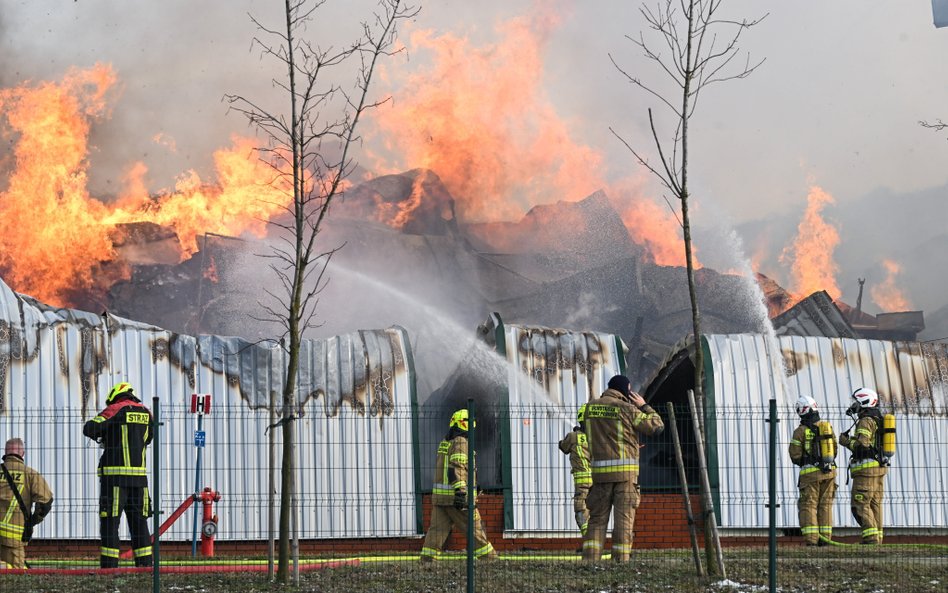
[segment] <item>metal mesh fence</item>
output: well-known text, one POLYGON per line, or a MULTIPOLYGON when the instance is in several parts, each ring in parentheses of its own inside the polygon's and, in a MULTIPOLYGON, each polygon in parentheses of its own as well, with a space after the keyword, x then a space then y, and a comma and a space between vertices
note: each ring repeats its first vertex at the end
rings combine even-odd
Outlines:
MULTIPOLYGON (((948 583, 948 430, 944 419, 935 416, 899 417, 898 449, 884 482, 884 543, 861 546, 861 529, 851 513, 852 484, 847 475, 849 451, 839 450, 831 543, 805 547, 798 515, 797 467, 791 465, 787 446, 798 419, 793 410, 777 410, 776 441, 771 443, 768 404, 751 407, 718 406, 705 417, 707 473, 727 575, 697 577, 696 561, 708 570, 696 432, 687 406, 674 408, 686 486, 682 486, 668 408, 657 409, 667 427, 661 434, 644 438, 639 452, 641 500, 636 513, 632 562, 620 565, 609 560, 609 539, 601 563, 581 562, 582 538, 575 519, 569 458, 557 445, 576 425, 576 409, 551 403, 518 406, 477 404, 473 439, 477 468, 477 511, 498 560, 478 559, 471 574, 466 570, 466 534, 455 525, 435 563, 420 562, 419 555, 432 518, 436 455, 454 408, 404 405, 376 411, 343 406, 330 413, 316 404, 300 410, 293 422, 296 447, 284 448, 284 428, 275 413, 238 404, 214 407, 215 422, 198 434, 198 418, 181 405, 159 404, 157 473, 149 448, 149 483, 159 513, 161 587, 169 592, 196 578, 209 590, 260 590, 271 580, 270 558, 279 557, 279 543, 271 547, 280 525, 281 471, 291 454, 295 467, 295 505, 287 519, 304 591, 454 591, 466 589, 470 574, 478 591, 706 590, 723 586, 759 590, 768 584, 772 566, 780 590, 889 590, 902 585, 914 591, 943 591, 948 583), (693 522, 685 512, 685 490, 692 506, 693 522), (770 465, 771 445, 776 447, 776 467, 770 465), (699 548, 692 550, 691 528, 699 548), (777 496, 770 501, 771 479, 777 496)), ((99 484, 95 474, 100 448, 82 436, 83 419, 36 408, 0 424, 0 440, 21 435, 26 442, 25 462, 44 474, 54 493, 53 509, 26 550, 31 582, 91 591, 113 576, 97 573, 99 548, 99 484)), ((123 556, 120 572, 131 572, 128 590, 147 590, 149 577, 123 556)), ((843 410, 821 410, 838 434, 852 427, 843 410)), ((18 570, 0 574, 1 590, 24 590, 18 570)), ((130 548, 124 519, 121 530, 123 553, 130 548)))

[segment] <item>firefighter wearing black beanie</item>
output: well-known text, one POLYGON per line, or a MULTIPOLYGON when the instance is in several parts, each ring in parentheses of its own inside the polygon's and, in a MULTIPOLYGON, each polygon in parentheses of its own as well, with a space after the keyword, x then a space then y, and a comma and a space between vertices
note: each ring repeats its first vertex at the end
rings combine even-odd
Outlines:
POLYGON ((600 397, 589 402, 586 407, 585 421, 589 444, 593 483, 586 501, 590 516, 583 544, 583 560, 596 562, 601 559, 610 515, 614 512, 614 525, 611 554, 616 562, 628 562, 631 553, 635 513, 640 501, 638 481, 639 441, 640 436, 660 433, 664 428, 663 420, 645 401, 641 395, 631 390, 631 381, 623 375, 616 375, 609 380, 607 389, 600 397))

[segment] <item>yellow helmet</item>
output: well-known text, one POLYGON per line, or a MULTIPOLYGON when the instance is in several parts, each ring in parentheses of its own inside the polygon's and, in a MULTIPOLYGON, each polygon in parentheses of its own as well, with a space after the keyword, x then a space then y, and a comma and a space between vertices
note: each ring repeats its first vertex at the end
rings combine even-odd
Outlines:
POLYGON ((469 431, 469 415, 467 409, 458 409, 452 416, 449 423, 449 427, 457 427, 463 431, 469 431))
POLYGON ((111 404, 119 395, 126 393, 133 393, 133 388, 131 384, 126 382, 122 382, 113 386, 108 395, 106 401, 107 404, 111 404))
POLYGON ((586 405, 587 404, 582 404, 579 408, 577 412, 577 422, 579 423, 583 423, 585 419, 586 405))

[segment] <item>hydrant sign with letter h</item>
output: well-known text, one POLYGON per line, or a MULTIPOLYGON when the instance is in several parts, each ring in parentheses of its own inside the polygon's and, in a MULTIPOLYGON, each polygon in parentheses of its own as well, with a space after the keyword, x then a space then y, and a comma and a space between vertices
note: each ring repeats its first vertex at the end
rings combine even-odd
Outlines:
MULTIPOLYGON (((208 487, 204 488, 203 493, 200 489, 202 451, 206 444, 206 434, 203 428, 203 416, 210 413, 211 405, 211 394, 192 394, 190 409, 191 413, 197 415, 197 429, 194 435, 194 442, 196 450, 195 500, 201 500, 204 508, 201 527, 201 551, 203 556, 212 556, 214 536, 217 532, 218 517, 213 513, 213 503, 220 500, 220 495, 208 487)), ((195 508, 192 536, 192 556, 196 556, 198 526, 199 518, 197 508, 195 508)))

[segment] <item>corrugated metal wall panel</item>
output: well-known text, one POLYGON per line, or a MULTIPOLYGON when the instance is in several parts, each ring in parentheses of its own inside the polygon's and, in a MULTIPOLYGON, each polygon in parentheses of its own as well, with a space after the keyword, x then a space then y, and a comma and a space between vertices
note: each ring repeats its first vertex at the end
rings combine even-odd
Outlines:
MULTIPOLYGON (((265 538, 268 518, 267 502, 269 401, 271 391, 281 400, 285 355, 277 344, 253 344, 237 338, 181 336, 147 325, 109 316, 103 318, 86 313, 38 308, 0 282, 0 313, 11 316, 0 320, 0 441, 19 435, 27 442, 27 462, 47 476, 55 496, 54 511, 40 529, 63 539, 98 539, 98 483, 95 472, 100 450, 82 435, 82 424, 104 406, 104 396, 115 382, 129 381, 149 408, 154 395, 161 397, 161 507, 167 515, 192 493, 195 485, 196 449, 193 442, 198 419, 188 412, 192 392, 212 393, 213 406, 202 427, 206 434, 201 483, 222 492, 215 510, 220 519, 218 538, 228 540, 265 538)), ((302 538, 391 537, 417 534, 413 457, 414 437, 412 427, 413 370, 408 366, 410 344, 403 328, 366 330, 318 341, 304 340, 299 387, 301 401, 297 426, 302 538)), ((166 533, 166 539, 190 539, 193 517, 186 515, 166 533)), ((277 464, 282 457, 281 430, 276 428, 277 464)))
MULTIPOLYGON (((797 527, 796 505, 796 469, 786 456, 790 435, 799 422, 793 404, 800 393, 813 396, 819 404, 822 418, 831 421, 838 435, 853 424, 844 412, 851 403, 851 392, 863 385, 879 391, 883 406, 897 413, 899 448, 886 480, 885 514, 887 527, 923 527, 948 525, 948 513, 941 495, 948 484, 948 469, 944 444, 948 442, 948 348, 944 345, 812 337, 781 337, 776 341, 786 366, 785 373, 771 371, 773 360, 765 337, 758 335, 706 335, 713 362, 712 382, 715 398, 721 497, 722 526, 756 528, 766 525, 766 509, 759 504, 747 504, 767 492, 767 464, 769 429, 765 421, 768 400, 777 398, 780 421, 778 432, 778 494, 783 502, 777 515, 780 527, 797 527), (770 379, 782 375, 786 378, 783 385, 770 379), (729 460, 739 456, 738 463, 729 460)), ((842 450, 838 459, 840 489, 834 510, 836 526, 855 527, 845 486, 849 452, 842 450)))
POLYGON ((572 509, 573 486, 568 457, 558 449, 558 442, 575 426, 575 413, 580 405, 601 394, 612 376, 619 373, 625 355, 617 345, 616 335, 596 332, 571 332, 567 330, 505 325, 504 330, 509 371, 510 445, 513 531, 577 531, 572 509))

